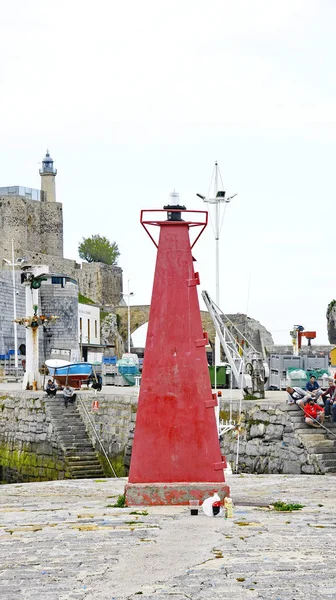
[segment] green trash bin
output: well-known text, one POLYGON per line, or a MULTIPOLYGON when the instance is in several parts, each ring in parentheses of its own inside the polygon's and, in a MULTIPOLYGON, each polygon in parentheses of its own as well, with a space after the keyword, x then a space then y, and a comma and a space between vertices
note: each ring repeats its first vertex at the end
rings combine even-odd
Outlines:
MULTIPOLYGON (((217 371, 217 387, 224 388, 225 388, 227 384, 226 367, 227 366, 220 365, 216 367, 217 371)), ((209 372, 211 384, 213 388, 215 384, 215 366, 209 366, 209 372)))

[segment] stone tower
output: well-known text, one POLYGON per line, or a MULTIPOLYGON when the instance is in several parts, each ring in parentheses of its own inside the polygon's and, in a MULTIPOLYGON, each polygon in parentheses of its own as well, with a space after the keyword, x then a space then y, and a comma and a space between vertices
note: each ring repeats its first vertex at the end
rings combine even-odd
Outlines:
POLYGON ((50 156, 48 149, 46 155, 42 162, 42 167, 39 171, 41 178, 41 190, 42 192, 41 197, 41 201, 56 202, 56 198, 55 179, 57 173, 57 169, 55 169, 53 164, 53 160, 50 156))

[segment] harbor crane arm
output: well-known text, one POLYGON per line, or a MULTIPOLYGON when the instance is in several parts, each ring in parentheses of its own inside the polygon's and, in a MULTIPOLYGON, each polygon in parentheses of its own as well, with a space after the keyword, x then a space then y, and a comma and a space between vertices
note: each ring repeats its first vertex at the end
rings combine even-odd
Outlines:
POLYGON ((207 291, 203 291, 202 296, 212 320, 227 360, 232 370, 236 383, 239 388, 243 389, 245 394, 249 395, 252 391, 252 395, 256 394, 260 397, 264 397, 264 379, 265 373, 261 353, 257 351, 251 343, 228 318, 228 317, 221 312, 219 308, 210 297, 207 291), (225 320, 229 322, 238 334, 240 340, 244 341, 250 350, 247 352, 245 347, 239 343, 225 323, 225 320))
POLYGON ((222 347, 225 353, 227 360, 229 363, 238 386, 241 387, 244 368, 244 363, 243 356, 244 350, 235 339, 232 334, 223 322, 223 315, 216 304, 211 299, 207 291, 203 290, 202 293, 202 297, 205 303, 215 327, 216 333, 217 333, 222 347))

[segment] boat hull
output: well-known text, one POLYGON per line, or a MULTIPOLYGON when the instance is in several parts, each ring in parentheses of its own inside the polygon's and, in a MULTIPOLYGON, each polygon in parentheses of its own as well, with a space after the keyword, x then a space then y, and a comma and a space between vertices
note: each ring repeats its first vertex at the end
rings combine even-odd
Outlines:
POLYGON ((49 373, 57 382, 57 383, 63 387, 66 385, 76 388, 80 388, 83 382, 87 381, 91 375, 92 369, 92 365, 89 363, 72 363, 62 366, 50 366, 50 364, 47 364, 48 369, 49 373))

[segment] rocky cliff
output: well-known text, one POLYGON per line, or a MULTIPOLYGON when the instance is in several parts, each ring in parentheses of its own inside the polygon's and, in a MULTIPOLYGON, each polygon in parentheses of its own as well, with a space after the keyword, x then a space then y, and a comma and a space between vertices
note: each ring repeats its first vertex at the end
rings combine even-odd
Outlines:
MULTIPOLYGON (((271 333, 258 321, 242 313, 238 313, 236 314, 232 314, 226 315, 227 317, 238 329, 254 347, 257 351, 262 352, 262 349, 268 349, 274 345, 274 342, 271 333)), ((226 325, 230 328, 230 324, 226 321, 226 325)), ((234 329, 233 332, 235 336, 234 329)))
POLYGON ((334 298, 328 305, 326 314, 327 322, 328 337, 330 344, 335 345, 336 345, 336 301, 334 298))

